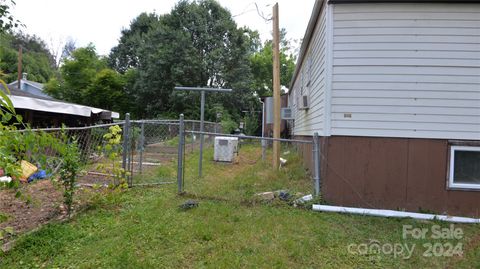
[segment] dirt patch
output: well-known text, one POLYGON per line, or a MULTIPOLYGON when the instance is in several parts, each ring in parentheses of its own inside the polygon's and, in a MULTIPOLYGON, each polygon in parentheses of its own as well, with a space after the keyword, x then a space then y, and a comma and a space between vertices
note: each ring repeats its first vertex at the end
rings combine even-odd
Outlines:
MULTIPOLYGON (((63 220, 67 219, 67 213, 63 203, 64 199, 63 194, 63 186, 58 183, 54 184, 51 180, 46 179, 27 184, 23 184, 18 190, 21 194, 19 198, 17 194, 17 190, 11 189, 0 189, 0 213, 5 220, 0 223, 0 230, 13 228, 13 234, 4 233, 4 238, 0 240, 4 246, 17 236, 24 233, 35 229, 54 220, 63 220)), ((93 189, 80 186, 77 190, 74 198, 73 213, 77 212, 88 203, 90 195, 93 189)), ((96 179, 101 180, 99 176, 96 179)))
POLYGON ((102 172, 92 171, 94 174, 90 173, 86 173, 86 174, 77 178, 77 183, 82 184, 87 184, 87 185, 91 184, 95 184, 103 186, 104 185, 108 185, 113 183, 113 177, 99 174, 95 174, 96 173, 100 173, 102 172))
POLYGON ((21 233, 35 228, 50 221, 52 218, 61 217, 62 213, 61 207, 63 200, 63 194, 61 189, 54 186, 50 180, 42 180, 22 186, 19 190, 22 194, 21 198, 15 197, 17 192, 17 191, 10 189, 5 189, 0 191, 0 200, 2 201, 0 205, 0 212, 7 216, 7 220, 1 223, 0 224, 0 229, 7 227, 12 227, 15 234, 21 233))
MULTIPOLYGON (((0 231, 8 227, 13 229, 13 235, 6 233, 4 239, 0 239, 0 243, 4 244, 7 243, 19 235, 37 228, 54 220, 62 220, 67 218, 66 213, 63 203, 63 186, 59 184, 54 184, 50 179, 37 181, 29 184, 23 184, 18 191, 22 194, 21 197, 16 197, 17 190, 9 189, 0 189, 0 231)), ((112 176, 96 168, 101 162, 107 166, 112 164, 108 161, 99 159, 96 164, 90 166, 78 176, 77 182, 80 186, 77 190, 74 200, 74 213, 89 203, 89 196, 92 192, 101 191, 87 187, 94 185, 104 186, 114 183, 112 176)), ((169 147, 162 144, 151 147, 147 147, 152 152, 145 152, 144 157, 144 161, 150 161, 149 157, 156 163, 170 162, 176 157, 176 147, 169 147)), ((144 175, 148 175, 157 169, 158 166, 151 166, 145 165, 143 168, 144 175)), ((134 169, 135 173, 139 170, 134 169)))

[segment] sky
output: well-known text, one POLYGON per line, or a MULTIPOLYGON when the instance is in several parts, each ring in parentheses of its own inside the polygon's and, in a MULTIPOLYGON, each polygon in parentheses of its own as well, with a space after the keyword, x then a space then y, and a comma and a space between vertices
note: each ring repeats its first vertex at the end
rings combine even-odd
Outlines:
MULTIPOLYGON (((120 0, 16 0, 16 5, 11 12, 27 27, 23 31, 29 34, 34 34, 42 38, 53 51, 60 50, 66 40, 70 38, 76 42, 77 47, 85 46, 91 42, 95 45, 99 54, 107 55, 112 47, 116 46, 123 28, 127 28, 132 20, 142 12, 154 12, 158 14, 169 13, 178 0, 136 0, 132 1, 120 0)), ((219 0, 220 4, 230 10, 235 20, 239 26, 246 26, 251 29, 259 31, 262 42, 271 38, 272 26, 271 21, 267 22, 257 12, 256 5, 265 18, 271 18, 273 5, 278 1, 279 7, 280 27, 287 29, 287 38, 297 40, 303 38, 315 0, 258 0, 254 2, 235 0, 219 0)))

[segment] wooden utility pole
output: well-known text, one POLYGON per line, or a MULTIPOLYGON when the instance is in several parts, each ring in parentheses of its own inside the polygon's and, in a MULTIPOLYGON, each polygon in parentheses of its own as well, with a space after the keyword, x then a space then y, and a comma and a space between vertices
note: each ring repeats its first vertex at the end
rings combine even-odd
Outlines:
POLYGON ((17 87, 20 91, 21 90, 21 86, 22 72, 22 47, 20 44, 18 55, 18 71, 17 69, 18 74, 17 79, 18 77, 17 87))
MULTIPOLYGON (((278 2, 273 7, 273 72, 273 93, 274 107, 273 112, 274 116, 273 133, 273 138, 280 138, 280 126, 281 122, 280 115, 280 109, 281 104, 280 99, 280 68, 279 45, 280 41, 279 30, 279 15, 278 2)), ((274 169, 278 169, 280 164, 280 141, 273 141, 273 165, 274 169)))

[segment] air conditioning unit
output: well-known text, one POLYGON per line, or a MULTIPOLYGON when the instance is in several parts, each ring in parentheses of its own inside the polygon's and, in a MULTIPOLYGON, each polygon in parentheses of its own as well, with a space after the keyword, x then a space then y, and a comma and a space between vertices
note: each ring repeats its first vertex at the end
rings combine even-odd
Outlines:
POLYGON ((281 119, 284 120, 292 120, 294 119, 293 112, 292 108, 288 107, 284 107, 282 108, 281 109, 281 119))
POLYGON ((217 136, 216 138, 215 136, 214 149, 214 161, 221 162, 233 162, 235 154, 236 153, 238 152, 238 138, 236 137, 225 137, 217 136))
POLYGON ((305 110, 309 108, 310 99, 308 95, 301 95, 298 101, 298 109, 305 110))

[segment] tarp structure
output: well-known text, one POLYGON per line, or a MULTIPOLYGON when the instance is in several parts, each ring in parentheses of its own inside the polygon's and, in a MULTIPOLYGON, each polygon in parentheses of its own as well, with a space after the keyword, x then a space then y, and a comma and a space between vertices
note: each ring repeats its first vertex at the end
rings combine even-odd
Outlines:
POLYGON ((111 118, 118 119, 119 117, 119 113, 92 107, 69 103, 67 103, 55 100, 50 100, 24 96, 10 95, 11 100, 14 107, 18 109, 26 109, 46 112, 66 114, 82 116, 89 117, 93 114, 106 113, 111 114, 111 118))

